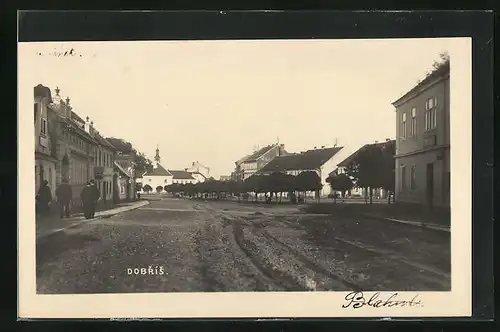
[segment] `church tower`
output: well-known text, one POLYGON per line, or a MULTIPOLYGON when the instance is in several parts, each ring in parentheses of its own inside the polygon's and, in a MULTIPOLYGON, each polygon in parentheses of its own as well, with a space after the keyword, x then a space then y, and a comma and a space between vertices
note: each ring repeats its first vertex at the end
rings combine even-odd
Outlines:
POLYGON ((159 152, 159 149, 157 144, 156 154, 154 158, 156 165, 157 167, 160 163, 161 159, 159 152))

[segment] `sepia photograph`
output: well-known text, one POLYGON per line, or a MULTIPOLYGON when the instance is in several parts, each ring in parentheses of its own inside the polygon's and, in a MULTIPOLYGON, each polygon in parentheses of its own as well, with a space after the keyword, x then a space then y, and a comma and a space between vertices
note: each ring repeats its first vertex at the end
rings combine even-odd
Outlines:
MULTIPOLYGON (((27 107, 33 102, 33 118, 25 126, 35 140, 24 160, 32 165, 32 174, 23 174, 23 181, 30 182, 25 200, 32 203, 32 216, 18 221, 33 232, 33 296, 140 294, 151 296, 168 294, 205 293, 236 296, 248 294, 339 294, 336 307, 425 308, 425 294, 438 291, 443 296, 462 287, 470 290, 470 219, 452 216, 452 197, 463 190, 468 198, 471 184, 462 176, 462 185, 453 187, 457 159, 471 154, 451 149, 470 146, 470 142, 460 143, 460 135, 469 135, 462 123, 470 118, 470 105, 464 105, 466 112, 457 112, 453 98, 471 94, 453 89, 470 86, 470 68, 470 40, 457 38, 409 39, 111 41, 20 43, 20 81, 26 89, 23 121, 29 121, 27 107), (466 254, 456 253, 460 246, 461 241, 466 254)), ((86 304, 102 301, 86 297, 86 304)), ((453 204, 468 206, 464 199, 453 204)))

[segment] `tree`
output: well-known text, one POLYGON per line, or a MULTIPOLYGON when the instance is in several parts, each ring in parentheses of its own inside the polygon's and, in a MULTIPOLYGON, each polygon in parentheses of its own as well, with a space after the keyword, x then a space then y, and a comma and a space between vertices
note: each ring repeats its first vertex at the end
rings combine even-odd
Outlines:
POLYGON ((136 165, 136 175, 140 177, 147 171, 151 170, 153 167, 152 161, 146 158, 144 154, 136 150, 131 143, 123 139, 113 137, 109 137, 105 139, 107 140, 116 148, 118 153, 133 155, 134 157, 134 162, 136 165))
POLYGON ((372 204, 374 188, 383 188, 387 190, 394 190, 394 164, 395 141, 391 140, 382 144, 373 144, 364 146, 354 158, 351 164, 346 167, 347 175, 353 179, 356 186, 366 189, 369 194, 369 202, 372 204))
POLYGON ((135 155, 134 160, 135 165, 136 163, 136 175, 140 177, 141 176, 146 172, 152 169, 153 165, 152 161, 145 157, 146 156, 142 153, 137 152, 135 155))
MULTIPOLYGON (((381 148, 381 157, 380 180, 380 187, 384 189, 387 193, 388 197, 388 202, 390 205, 390 193, 394 194, 395 190, 395 160, 394 160, 396 144, 394 139, 390 141, 385 143, 381 148)), ((393 195, 393 200, 395 199, 395 195, 393 195)))
POLYGON ((244 181, 244 187, 246 192, 253 192, 255 195, 255 201, 259 200, 258 199, 258 194, 262 192, 263 192, 263 187, 264 183, 262 175, 252 175, 244 181))
POLYGON ((304 199, 306 195, 306 192, 311 191, 315 191, 319 202, 320 196, 319 192, 322 188, 321 179, 318 174, 314 171, 304 171, 296 176, 296 186, 298 190, 304 192, 304 199))
POLYGON ((134 150, 131 143, 123 139, 119 138, 111 137, 109 137, 105 139, 109 142, 116 148, 117 152, 119 152, 123 154, 132 154, 134 150))
MULTIPOLYGON (((326 180, 327 183, 329 183, 332 190, 341 192, 341 197, 344 197, 346 191, 350 190, 353 186, 353 182, 350 177, 345 174, 331 174, 326 180)), ((336 204, 336 194, 334 194, 334 201, 336 204)))
POLYGON ((146 184, 145 186, 144 184, 143 191, 147 193, 148 193, 152 191, 152 187, 150 185, 146 184))
POLYGON ((282 198, 282 192, 286 192, 290 194, 294 189, 294 176, 290 175, 280 172, 275 172, 270 174, 266 180, 268 181, 268 187, 272 194, 273 192, 277 202, 278 200, 277 194, 279 193, 280 195, 279 201, 281 202, 282 198))
POLYGON ((137 192, 141 191, 142 187, 142 183, 136 182, 135 184, 136 192, 137 192))
POLYGON ((157 186, 156 189, 157 193, 161 193, 163 191, 163 187, 161 186, 157 186))

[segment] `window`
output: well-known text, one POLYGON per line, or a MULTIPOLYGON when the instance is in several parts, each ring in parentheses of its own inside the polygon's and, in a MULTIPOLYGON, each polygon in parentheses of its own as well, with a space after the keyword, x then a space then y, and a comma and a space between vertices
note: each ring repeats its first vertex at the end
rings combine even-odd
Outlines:
POLYGON ((45 135, 47 130, 47 123, 46 119, 43 119, 42 117, 41 122, 41 133, 45 135))
POLYGON ((407 166, 403 165, 401 167, 401 187, 402 191, 405 191, 407 187, 406 180, 406 167, 407 166))
POLYGON ((34 121, 35 125, 37 123, 38 115, 38 104, 36 103, 34 103, 34 121))
POLYGON ((401 132, 401 136, 403 139, 406 138, 407 131, 406 124, 406 113, 403 113, 402 115, 401 132))
POLYGON ((98 165, 101 166, 101 151, 98 151, 98 165))
POLYGON ((426 131, 435 129, 437 124, 437 97, 434 97, 427 99, 425 109, 425 129, 426 131))
POLYGON ((416 188, 416 165, 412 165, 411 167, 410 182, 411 190, 415 190, 416 188))
POLYGON ((411 136, 415 137, 417 134, 417 129, 416 108, 412 108, 411 113, 411 133, 410 131, 411 136))

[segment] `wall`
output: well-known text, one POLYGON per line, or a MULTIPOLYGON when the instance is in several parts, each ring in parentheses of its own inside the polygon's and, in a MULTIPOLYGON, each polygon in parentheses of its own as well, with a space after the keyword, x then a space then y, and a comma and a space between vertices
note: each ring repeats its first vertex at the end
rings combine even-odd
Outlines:
POLYGON ((53 162, 41 159, 35 159, 35 189, 37 194, 41 184, 41 176, 43 176, 43 180, 47 180, 52 193, 53 199, 55 196, 55 191, 57 187, 56 182, 56 170, 55 163, 53 162))
MULTIPOLYGON (((156 187, 160 185, 163 189, 166 185, 168 185, 172 184, 172 176, 143 176, 142 182, 143 186, 148 185, 152 188, 152 192, 156 192, 156 187)), ((140 191, 144 192, 143 187, 140 191)))
POLYGON ((51 132, 54 131, 52 127, 54 124, 50 122, 50 118, 49 113, 52 112, 47 106, 49 101, 47 97, 35 97, 34 102, 34 118, 35 144, 34 148, 35 154, 35 189, 37 193, 43 179, 47 180, 53 196, 54 198, 57 185, 56 180, 56 159, 51 155, 56 152, 53 149, 53 144, 51 132))
POLYGON ((253 162, 243 163, 241 166, 243 174, 243 180, 245 180, 255 173, 257 170, 257 161, 253 162))
POLYGON ((446 170, 446 164, 449 164, 446 159, 448 154, 445 151, 435 150, 424 153, 400 158, 396 159, 396 201, 422 204, 426 204, 427 174, 427 163, 434 163, 434 185, 433 187, 434 193, 433 206, 444 206, 449 205, 449 195, 445 186, 446 170), (415 188, 411 190, 411 165, 415 165, 415 188), (403 187, 401 166, 406 165, 406 191, 403 187))
POLYGON ((396 150, 396 155, 411 153, 425 148, 425 139, 431 135, 436 135, 436 145, 442 145, 449 144, 449 77, 433 85, 428 89, 422 92, 416 96, 398 107, 396 111, 397 115, 396 126, 397 131, 396 150), (437 120, 436 129, 426 132, 425 127, 425 104, 427 99, 432 97, 437 97, 437 120), (411 109, 416 107, 417 131, 416 136, 411 137, 411 109), (403 113, 406 113, 407 139, 401 138, 402 126, 401 121, 403 113))
POLYGON ((283 147, 275 146, 261 156, 257 161, 257 170, 261 169, 271 161, 282 153, 283 147))
POLYGON ((127 199, 127 178, 125 177, 121 177, 123 178, 118 178, 118 196, 120 200, 124 200, 127 199))
POLYGON ((196 179, 172 179, 172 182, 170 183, 177 184, 186 184, 191 183, 193 184, 197 182, 196 179))
POLYGON ((450 132, 449 77, 442 79, 403 104, 396 109, 397 117, 396 126, 397 130, 396 149, 396 201, 423 204, 427 203, 426 191, 427 187, 427 163, 434 163, 434 192, 432 205, 437 206, 449 206, 449 182, 450 160, 449 154, 450 132), (436 129, 425 131, 425 105, 427 98, 437 97, 437 117, 436 129), (412 138, 410 129, 411 123, 411 110, 414 106, 417 110, 417 135, 412 138), (401 118, 404 111, 407 115, 407 139, 402 139, 401 134, 401 118), (411 190, 411 165, 415 165, 415 189, 411 190), (401 165, 406 165, 406 191, 403 187, 402 173, 401 165), (434 136, 436 140, 435 145, 429 145, 425 142, 434 136))
POLYGON ((190 174, 195 178, 195 182, 204 182, 206 180, 204 176, 203 178, 203 175, 199 174, 190 174))
MULTIPOLYGON (((93 157, 94 163, 94 167, 102 167, 102 179, 96 179, 96 185, 101 193, 101 200, 112 201, 114 188, 113 184, 114 166, 114 151, 100 146, 95 146, 92 150, 93 157)), ((95 173, 94 176, 95 179, 95 173)))
POLYGON ((319 174, 321 178, 321 182, 323 186, 321 192, 321 196, 327 196, 331 193, 331 189, 330 185, 326 181, 326 180, 329 176, 329 174, 337 168, 338 158, 335 158, 335 155, 325 163, 321 166, 319 174))

